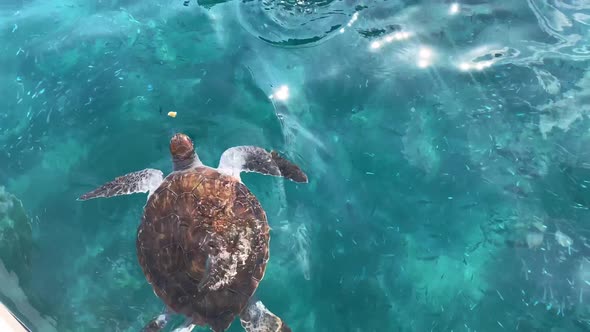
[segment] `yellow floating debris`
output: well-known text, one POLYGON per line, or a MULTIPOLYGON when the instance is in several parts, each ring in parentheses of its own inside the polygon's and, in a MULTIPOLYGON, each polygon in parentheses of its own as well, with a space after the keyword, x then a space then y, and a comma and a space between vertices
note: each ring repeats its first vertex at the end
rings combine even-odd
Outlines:
POLYGON ((175 118, 177 114, 177 112, 170 111, 169 113, 168 111, 168 116, 173 117, 171 118, 175 118))

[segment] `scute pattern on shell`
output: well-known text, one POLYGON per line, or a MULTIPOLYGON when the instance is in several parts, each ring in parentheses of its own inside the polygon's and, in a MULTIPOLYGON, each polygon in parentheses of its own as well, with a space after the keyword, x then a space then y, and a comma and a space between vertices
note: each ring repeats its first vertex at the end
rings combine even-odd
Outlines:
POLYGON ((173 173, 166 178, 161 186, 148 200, 137 236, 137 251, 140 264, 155 293, 174 311, 193 318, 195 324, 203 325, 208 324, 216 331, 224 331, 246 305, 263 277, 268 259, 269 229, 265 213, 255 196, 241 183, 233 178, 206 167, 173 173))

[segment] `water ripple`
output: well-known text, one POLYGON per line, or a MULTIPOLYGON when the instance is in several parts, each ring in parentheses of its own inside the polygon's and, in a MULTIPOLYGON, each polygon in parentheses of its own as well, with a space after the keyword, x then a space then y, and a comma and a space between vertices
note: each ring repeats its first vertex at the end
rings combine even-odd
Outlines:
POLYGON ((339 33, 340 29, 349 22, 355 10, 354 6, 348 6, 345 1, 324 0, 320 1, 308 0, 288 0, 284 1, 270 0, 243 0, 236 3, 240 25, 251 34, 272 45, 284 47, 305 47, 314 46, 331 38, 339 33))

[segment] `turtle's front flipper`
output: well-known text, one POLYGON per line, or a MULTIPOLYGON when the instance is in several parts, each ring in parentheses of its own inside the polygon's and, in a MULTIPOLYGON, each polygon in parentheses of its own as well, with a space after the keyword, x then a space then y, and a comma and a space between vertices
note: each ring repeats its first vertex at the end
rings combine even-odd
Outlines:
POLYGON ((100 197, 109 197, 137 193, 144 193, 149 192, 150 194, 157 189, 163 180, 163 175, 162 171, 154 169, 146 169, 134 172, 118 177, 114 180, 103 185, 98 188, 87 193, 78 198, 78 200, 87 200, 100 197))
POLYGON ((246 308, 242 312, 240 315, 241 326, 248 332, 290 332, 292 331, 279 317, 275 315, 266 308, 261 301, 251 300, 246 308))
POLYGON ((218 168, 220 172, 231 175, 239 178, 239 173, 243 171, 248 172, 256 172, 267 175, 280 176, 296 182, 307 182, 308 179, 306 175, 297 165, 282 157, 278 153, 274 151, 269 152, 262 148, 254 146, 236 146, 228 149, 222 154, 218 168))

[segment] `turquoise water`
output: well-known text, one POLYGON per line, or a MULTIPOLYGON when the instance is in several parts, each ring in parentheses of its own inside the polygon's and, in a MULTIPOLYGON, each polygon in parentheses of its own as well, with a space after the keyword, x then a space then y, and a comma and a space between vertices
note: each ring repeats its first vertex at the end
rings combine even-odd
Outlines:
MULTIPOLYGON (((142 194, 80 202, 75 198, 119 175, 149 167, 172 171, 167 142, 175 132, 184 132, 194 139, 201 161, 215 167, 223 150, 236 145, 256 145, 279 151, 304 168, 311 182, 300 184, 254 173, 243 174, 243 181, 261 201, 271 224, 271 260, 256 296, 297 331, 590 331, 590 134, 590 3, 584 0, 460 1, 238 1, 209 1, 143 0, 3 0, 0 9, 0 187, 0 299, 35 331, 137 331, 164 308, 143 276, 136 257, 135 238, 146 196, 142 194)), ((236 320, 229 331, 242 331, 236 320)))

